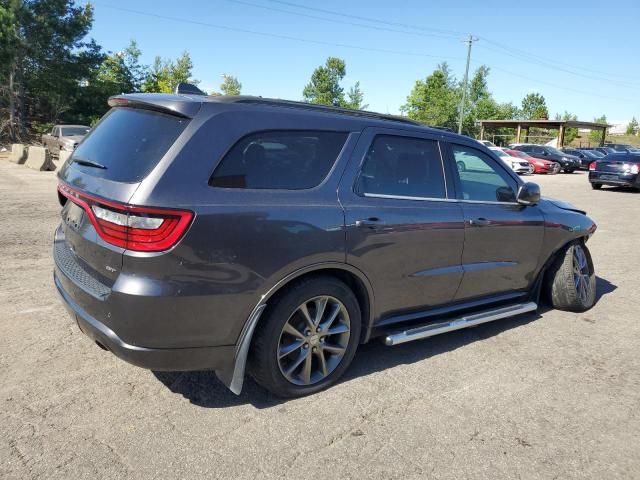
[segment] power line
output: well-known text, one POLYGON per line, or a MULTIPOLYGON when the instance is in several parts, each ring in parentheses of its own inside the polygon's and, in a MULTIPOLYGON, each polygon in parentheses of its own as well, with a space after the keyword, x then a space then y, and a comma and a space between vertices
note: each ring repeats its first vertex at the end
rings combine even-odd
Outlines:
POLYGON ((549 86, 571 92, 585 95, 614 100, 626 102, 630 98, 625 98, 606 96, 591 92, 579 90, 549 82, 535 78, 530 77, 498 67, 489 67, 490 69, 499 71, 513 76, 549 86))
POLYGON ((587 68, 588 67, 574 65, 549 59, 545 57, 521 50, 510 47, 483 37, 484 42, 492 44, 497 47, 507 51, 511 51, 522 56, 538 59, 538 61, 546 63, 550 65, 557 65, 598 74, 608 75, 612 77, 625 78, 637 80, 640 80, 640 76, 634 75, 626 75, 618 73, 605 73, 599 70, 587 68))
MULTIPOLYGON (((506 46, 482 36, 482 40, 504 50, 511 52, 510 56, 522 58, 524 55, 535 60, 529 62, 544 66, 553 64, 554 69, 585 78, 612 82, 610 79, 617 75, 611 74, 582 67, 574 66, 564 63, 546 59, 542 57, 506 46), (596 77, 570 70, 569 69, 590 71, 604 76, 596 77)), ((396 22, 356 15, 352 15, 326 9, 308 6, 285 0, 267 0, 267 1, 301 9, 318 12, 348 18, 352 18, 387 25, 398 26, 415 30, 426 31, 432 31, 449 34, 449 35, 459 37, 466 34, 451 30, 427 28, 419 25, 396 22)), ((628 84, 621 84, 619 85, 629 88, 639 88, 628 84)), ((620 82, 617 80, 613 80, 614 82, 620 82)))
MULTIPOLYGON (((115 10, 170 21, 190 24, 217 29, 261 36, 299 42, 368 51, 397 55, 401 55, 452 60, 465 60, 461 57, 452 57, 414 52, 391 50, 378 48, 308 39, 292 36, 252 30, 189 19, 159 14, 105 4, 99 1, 93 1, 93 5, 98 5, 115 10)), ((498 67, 489 67, 495 70, 514 76, 556 88, 576 93, 621 101, 628 101, 628 99, 607 96, 566 87, 542 80, 529 77, 498 67)), ((281 3, 292 3, 290 2, 281 2, 278 0, 269 0, 281 3)))
POLYGON ((605 81, 624 88, 635 89, 640 88, 638 85, 634 85, 621 81, 603 77, 585 74, 567 69, 560 66, 549 64, 543 61, 538 60, 534 58, 529 60, 524 56, 515 54, 489 47, 485 45, 480 45, 480 47, 492 52, 509 56, 526 62, 535 64, 542 67, 552 69, 556 71, 560 71, 591 80, 605 81))
POLYGON ((393 26, 397 26, 416 30, 442 33, 457 37, 465 35, 465 32, 450 30, 431 28, 424 27, 419 25, 409 24, 356 15, 339 12, 331 10, 308 6, 284 0, 267 0, 267 1, 302 9, 348 18, 367 21, 370 22, 393 26))
POLYGON ((353 26, 374 30, 425 37, 432 37, 448 39, 454 38, 453 34, 419 32, 415 31, 409 31, 392 28, 377 26, 330 18, 323 17, 316 15, 292 11, 280 8, 263 5, 241 0, 225 0, 228 2, 276 12, 278 12, 301 17, 315 19, 338 24, 353 26))
POLYGON ((463 60, 463 57, 450 57, 439 55, 414 52, 393 50, 339 43, 308 39, 292 36, 252 30, 212 23, 172 16, 164 15, 127 8, 114 6, 97 1, 93 1, 92 4, 124 12, 176 22, 191 24, 223 30, 274 38, 313 44, 330 46, 390 54, 453 60, 463 60))

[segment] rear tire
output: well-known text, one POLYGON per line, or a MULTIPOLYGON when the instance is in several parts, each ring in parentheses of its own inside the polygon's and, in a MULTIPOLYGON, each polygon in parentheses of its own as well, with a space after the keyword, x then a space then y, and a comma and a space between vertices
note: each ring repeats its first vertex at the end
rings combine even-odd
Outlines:
POLYGON ((354 357, 360 339, 361 313, 357 299, 349 287, 338 279, 328 276, 319 276, 297 281, 270 303, 263 319, 259 324, 253 341, 249 364, 249 371, 257 383, 277 396, 289 398, 299 397, 315 393, 335 384, 346 370, 354 357))
POLYGON ((601 189, 602 188, 602 184, 596 183, 591 183, 591 185, 592 189, 597 190, 601 189))
POLYGON ((586 246, 581 241, 571 244, 558 253, 556 258, 546 274, 546 289, 548 297, 553 307, 557 309, 575 312, 583 312, 594 306, 596 295, 596 279, 590 253, 586 246))

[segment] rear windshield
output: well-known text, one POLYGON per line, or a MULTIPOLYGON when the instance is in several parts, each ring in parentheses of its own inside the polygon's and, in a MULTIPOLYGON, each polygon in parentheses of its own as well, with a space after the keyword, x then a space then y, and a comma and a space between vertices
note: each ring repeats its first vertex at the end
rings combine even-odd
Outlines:
POLYGON ((111 110, 89 134, 73 153, 74 168, 77 168, 88 174, 114 181, 131 183, 138 182, 145 178, 165 154, 185 128, 188 123, 187 119, 148 110, 124 108, 116 108, 111 110), (82 165, 82 161, 91 162, 105 167, 82 165))

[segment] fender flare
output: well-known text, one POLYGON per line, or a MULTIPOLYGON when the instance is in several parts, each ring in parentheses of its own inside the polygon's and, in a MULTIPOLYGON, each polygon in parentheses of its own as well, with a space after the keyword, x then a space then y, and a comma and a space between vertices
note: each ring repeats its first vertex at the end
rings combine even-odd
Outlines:
POLYGON ((235 395, 240 395, 244 381, 246 365, 253 334, 270 298, 283 287, 296 278, 309 273, 330 269, 340 269, 353 274, 358 277, 365 287, 369 302, 369 313, 367 321, 367 332, 372 328, 374 314, 374 300, 373 291, 370 281, 363 272, 349 264, 338 262, 324 262, 307 266, 290 273, 280 280, 261 296, 260 301, 256 304, 244 325, 236 345, 232 370, 226 371, 215 370, 217 376, 235 395))

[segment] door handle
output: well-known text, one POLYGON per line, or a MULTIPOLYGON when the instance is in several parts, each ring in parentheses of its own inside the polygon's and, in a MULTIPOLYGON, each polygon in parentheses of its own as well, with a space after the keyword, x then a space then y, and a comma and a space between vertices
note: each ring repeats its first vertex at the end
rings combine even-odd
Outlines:
POLYGON ((483 226, 487 226, 491 225, 492 222, 488 219, 481 217, 480 218, 474 219, 469 220, 469 224, 472 226, 479 226, 479 227, 483 226))
POLYGON ((358 228, 374 228, 380 225, 380 219, 376 217, 371 217, 367 219, 356 220, 354 225, 358 228))

